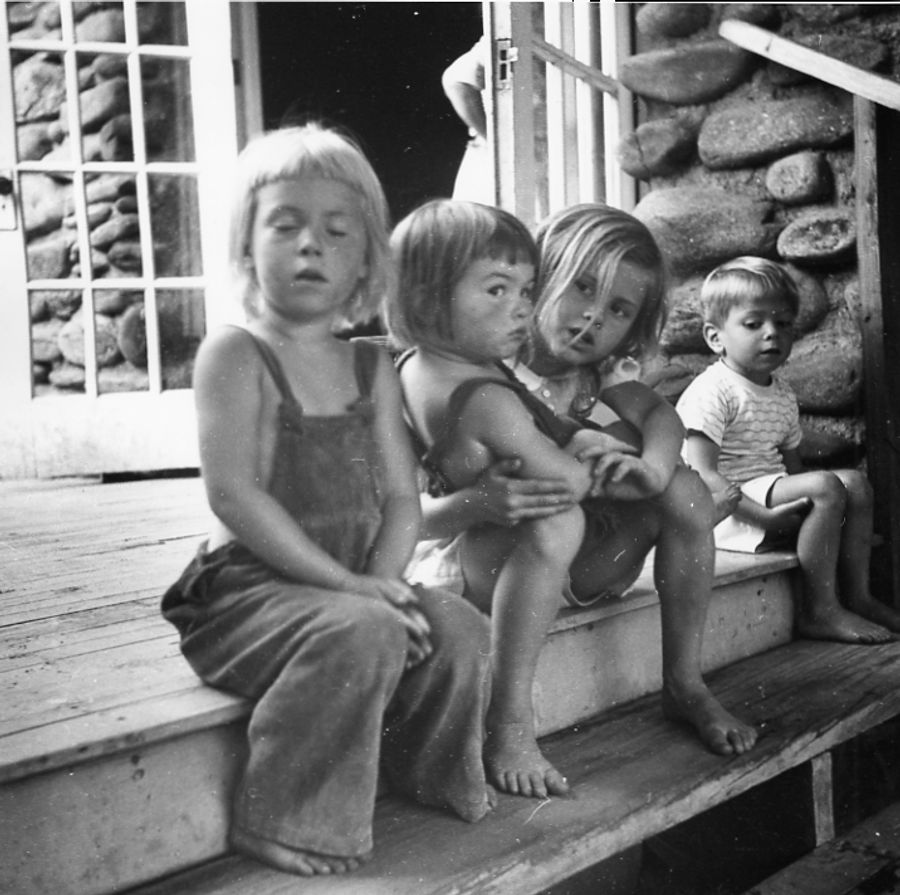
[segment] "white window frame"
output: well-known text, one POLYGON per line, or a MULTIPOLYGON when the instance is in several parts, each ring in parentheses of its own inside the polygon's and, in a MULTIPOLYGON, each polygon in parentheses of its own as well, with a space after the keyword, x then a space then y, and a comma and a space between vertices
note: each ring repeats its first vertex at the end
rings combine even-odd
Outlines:
POLYGON ((616 163, 620 137, 634 128, 633 96, 614 78, 621 58, 628 53, 631 43, 630 5, 607 0, 563 3, 546 1, 539 4, 483 2, 484 27, 491 49, 491 64, 486 73, 485 101, 489 140, 494 149, 495 201, 530 225, 545 214, 578 202, 602 201, 630 211, 637 202, 637 183, 616 163), (535 161, 536 117, 534 99, 540 65, 546 65, 546 103, 547 157, 545 166, 535 161), (544 34, 536 34, 532 22, 536 4, 543 7, 544 34), (539 184, 546 177, 546 192, 539 184))

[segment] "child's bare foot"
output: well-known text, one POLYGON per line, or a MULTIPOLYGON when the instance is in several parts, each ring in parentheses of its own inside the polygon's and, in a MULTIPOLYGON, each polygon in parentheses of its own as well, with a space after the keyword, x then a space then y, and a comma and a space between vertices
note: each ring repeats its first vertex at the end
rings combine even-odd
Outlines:
POLYGON ((852 603, 848 602, 850 610, 856 614, 870 621, 880 625, 895 633, 900 633, 900 611, 882 602, 871 596, 867 596, 852 603))
POLYGON ((702 682, 694 687, 684 687, 671 683, 664 684, 662 692, 663 712, 669 719, 686 722, 693 726, 703 744, 713 752, 723 755, 738 755, 748 751, 755 745, 758 734, 754 727, 737 719, 722 706, 702 682))
POLYGON ((498 789, 512 794, 543 799, 553 795, 562 796, 568 793, 569 787, 565 777, 544 758, 536 742, 531 725, 513 722, 490 725, 486 738, 484 750, 486 770, 489 778, 498 789))
POLYGON ((478 822, 498 806, 498 798, 496 789, 489 784, 485 784, 483 799, 479 801, 459 802, 448 803, 447 807, 454 811, 464 820, 471 823, 478 822))
POLYGON ((898 639, 893 633, 883 626, 840 607, 831 610, 798 615, 795 626, 797 636, 808 639, 817 639, 860 644, 881 644, 898 639))
POLYGON ((353 871, 370 858, 371 853, 357 857, 332 856, 290 848, 234 828, 230 835, 230 843, 234 849, 248 856, 282 871, 303 876, 338 874, 353 871))

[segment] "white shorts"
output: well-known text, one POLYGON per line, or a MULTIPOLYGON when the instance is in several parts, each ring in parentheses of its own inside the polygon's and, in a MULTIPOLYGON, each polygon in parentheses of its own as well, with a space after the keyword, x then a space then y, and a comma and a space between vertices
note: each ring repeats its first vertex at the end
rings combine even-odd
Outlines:
MULTIPOLYGON (((463 597, 466 587, 461 558, 461 534, 451 539, 425 540, 418 542, 405 574, 406 580, 411 584, 420 584, 427 587, 443 588, 463 597)), ((641 571, 643 564, 639 565, 616 587, 585 599, 580 599, 573 593, 568 578, 564 583, 560 598, 560 608, 567 607, 585 608, 603 599, 620 598, 631 588, 641 571)))
MULTIPOLYGON (((726 550, 750 553, 757 553, 779 548, 783 543, 775 543, 771 537, 766 541, 768 531, 756 525, 731 515, 719 523, 714 530, 716 548, 726 550)), ((749 480, 741 485, 742 494, 764 506, 768 506, 768 499, 775 481, 787 475, 786 471, 768 474, 749 480)))

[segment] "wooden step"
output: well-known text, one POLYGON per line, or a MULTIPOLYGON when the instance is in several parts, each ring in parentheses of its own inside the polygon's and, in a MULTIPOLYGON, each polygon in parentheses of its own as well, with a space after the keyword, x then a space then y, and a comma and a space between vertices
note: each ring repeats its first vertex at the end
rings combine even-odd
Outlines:
MULTIPOLYGON (((0 526, 5 531, 4 614, 0 624, 0 680, 7 708, 0 722, 0 826, 5 858, 0 864, 0 891, 103 895, 223 855, 232 786, 244 759, 243 731, 248 706, 240 700, 202 685, 179 655, 176 633, 158 615, 159 596, 197 547, 208 518, 200 481, 187 479, 112 485, 73 483, 60 487, 4 486, 0 502, 0 526)), ((542 656, 534 691, 541 734, 556 732, 660 687, 659 610, 648 572, 628 597, 583 610, 561 612, 542 656)), ((712 669, 790 640, 792 555, 749 557, 720 553, 704 653, 705 666, 712 669)))
POLYGON ((809 822, 828 827, 822 817, 821 778, 830 749, 900 713, 900 644, 866 647, 800 641, 719 670, 710 677, 714 693, 761 727, 763 734, 755 749, 739 758, 722 758, 705 751, 689 731, 663 720, 655 698, 648 697, 610 711, 595 722, 549 738, 544 745, 549 757, 575 785, 574 798, 537 801, 501 795, 497 809, 480 824, 468 825, 445 814, 393 798, 381 799, 376 812, 375 858, 353 875, 300 880, 247 860, 233 856, 139 890, 139 895, 283 895, 439 895, 528 895, 539 892, 573 874, 802 764, 810 763, 809 822))
MULTIPOLYGON (((562 611, 541 654, 536 677, 534 700, 539 732, 547 735, 593 716, 610 707, 659 690, 662 682, 659 600, 652 583, 652 554, 640 578, 625 598, 602 603, 587 609, 562 611)), ((790 642, 793 616, 792 590, 796 556, 786 552, 751 555, 718 550, 716 561, 716 585, 708 614, 703 653, 703 670, 707 671, 790 642)))
POLYGON ((847 833, 832 840, 747 891, 744 895, 872 895, 897 891, 900 880, 900 803, 896 803, 859 824, 847 833))

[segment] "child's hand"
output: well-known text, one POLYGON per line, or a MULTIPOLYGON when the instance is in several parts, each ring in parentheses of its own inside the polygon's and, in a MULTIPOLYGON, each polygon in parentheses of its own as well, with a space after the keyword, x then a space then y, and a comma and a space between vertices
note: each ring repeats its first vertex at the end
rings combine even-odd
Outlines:
POLYGON ((430 656, 433 651, 433 647, 429 637, 430 627, 426 618, 419 608, 412 604, 405 604, 398 608, 403 615, 406 622, 409 636, 408 642, 406 667, 411 668, 421 663, 430 656))
POLYGON ((392 579, 369 575, 357 575, 351 589, 355 592, 387 602, 399 613, 409 636, 406 667, 410 668, 425 660, 433 651, 429 636, 430 632, 430 625, 418 605, 418 598, 412 586, 399 579, 392 579))
POLYGON ((476 497, 480 504, 485 517, 484 521, 507 526, 512 526, 525 519, 532 519, 550 516, 570 508, 576 504, 574 495, 563 480, 516 478, 522 462, 516 458, 506 458, 494 463, 483 472, 472 487, 476 497))
POLYGON ((734 513, 741 499, 742 493, 739 485, 733 482, 729 481, 724 489, 711 492, 715 509, 715 518, 716 524, 734 513))
POLYGON ((799 530, 813 504, 812 500, 806 496, 768 509, 768 520, 763 526, 766 530, 781 534, 792 534, 799 530))
POLYGON ((570 449, 574 451, 574 455, 580 462, 587 462, 612 452, 636 454, 638 450, 635 446, 613 435, 603 431, 590 429, 581 429, 574 434, 569 444, 570 449))
POLYGON ((667 486, 669 480, 664 471, 647 463, 642 457, 616 452, 599 457, 594 466, 593 475, 594 480, 589 496, 623 500, 642 500, 654 497, 662 493, 667 486))

